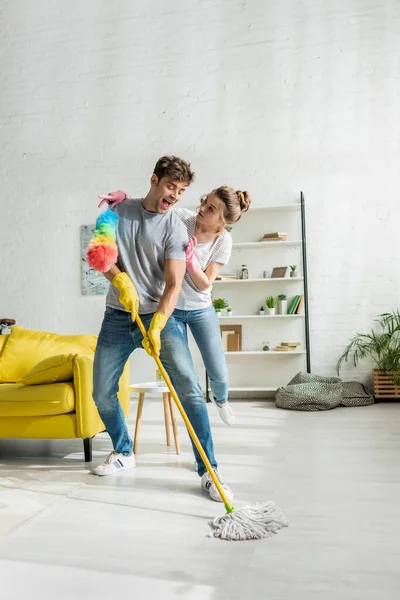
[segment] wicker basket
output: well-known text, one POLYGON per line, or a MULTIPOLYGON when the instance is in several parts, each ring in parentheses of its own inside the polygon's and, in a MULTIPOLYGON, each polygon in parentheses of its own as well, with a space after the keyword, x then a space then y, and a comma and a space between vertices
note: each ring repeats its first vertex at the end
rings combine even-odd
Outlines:
POLYGON ((373 370, 373 389, 374 397, 378 399, 400 399, 400 386, 395 385, 389 372, 373 370))

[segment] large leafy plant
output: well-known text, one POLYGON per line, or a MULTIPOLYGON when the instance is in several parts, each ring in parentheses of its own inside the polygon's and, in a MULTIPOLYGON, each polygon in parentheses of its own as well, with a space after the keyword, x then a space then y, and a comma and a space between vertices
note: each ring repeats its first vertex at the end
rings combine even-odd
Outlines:
POLYGON ((386 372, 390 374, 395 385, 400 385, 400 314, 399 310, 395 310, 390 313, 383 313, 374 321, 379 325, 366 334, 356 334, 351 340, 337 362, 337 373, 339 374, 342 364, 351 360, 356 367, 361 360, 369 357, 373 359, 377 370, 386 372))

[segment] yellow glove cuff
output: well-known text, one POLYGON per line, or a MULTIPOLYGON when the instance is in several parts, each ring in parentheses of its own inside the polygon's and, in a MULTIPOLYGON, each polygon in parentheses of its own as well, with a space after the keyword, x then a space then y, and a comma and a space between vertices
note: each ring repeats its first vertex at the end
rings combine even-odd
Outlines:
POLYGON ((168 318, 165 314, 158 312, 156 312, 153 317, 150 326, 151 329, 156 328, 160 330, 162 330, 165 326, 167 322, 169 317, 168 318))

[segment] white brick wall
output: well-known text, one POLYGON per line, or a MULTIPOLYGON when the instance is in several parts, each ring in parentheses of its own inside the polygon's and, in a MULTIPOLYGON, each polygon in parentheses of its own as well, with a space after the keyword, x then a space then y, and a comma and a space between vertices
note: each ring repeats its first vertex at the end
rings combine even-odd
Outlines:
MULTIPOLYGON (((112 2, 44 0, 37 2, 16 0, 4 4, 1 12, 0 69, 1 216, 0 239, 2 269, 0 315, 15 317, 21 326, 64 332, 98 332, 105 297, 82 297, 80 290, 79 253, 79 227, 96 219, 98 194, 119 187, 144 196, 153 165, 162 153, 175 153, 191 160, 199 178, 183 202, 191 205, 200 193, 224 182, 250 190, 256 204, 296 201, 301 188, 307 200, 312 352, 314 372, 332 373, 338 355, 354 331, 369 328, 376 313, 398 306, 400 281, 396 237, 399 219, 399 187, 400 5, 388 0, 350 0, 345 3, 328 0, 193 1, 189 3, 154 0, 133 3, 129 0, 112 2)), ((133 360, 134 368, 153 372, 153 365, 140 352, 133 360)), ((370 372, 366 364, 360 376, 370 372)))

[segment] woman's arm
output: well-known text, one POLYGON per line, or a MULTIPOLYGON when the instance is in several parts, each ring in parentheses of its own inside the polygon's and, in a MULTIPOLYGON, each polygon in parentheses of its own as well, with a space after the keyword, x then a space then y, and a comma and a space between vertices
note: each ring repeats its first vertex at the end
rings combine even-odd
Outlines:
POLYGON ((212 284, 223 267, 225 265, 220 263, 215 262, 211 262, 207 268, 205 272, 200 269, 192 272, 188 271, 191 278, 200 291, 203 291, 209 288, 212 284))

